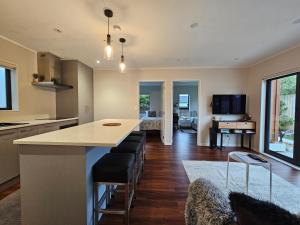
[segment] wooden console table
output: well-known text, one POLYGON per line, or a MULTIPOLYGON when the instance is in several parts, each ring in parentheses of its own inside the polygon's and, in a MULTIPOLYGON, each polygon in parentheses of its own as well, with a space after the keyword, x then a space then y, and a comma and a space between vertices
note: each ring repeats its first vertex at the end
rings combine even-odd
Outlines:
POLYGON ((216 147, 220 148, 222 151, 223 147, 223 135, 230 134, 240 135, 241 137, 241 147, 244 148, 244 136, 248 134, 249 138, 248 148, 251 149, 252 147, 251 142, 252 144, 252 137, 256 132, 256 122, 254 121, 215 121, 214 119, 212 128, 210 130, 210 147, 212 148, 216 147), (217 145, 218 139, 217 134, 220 134, 221 138, 219 147, 217 145))

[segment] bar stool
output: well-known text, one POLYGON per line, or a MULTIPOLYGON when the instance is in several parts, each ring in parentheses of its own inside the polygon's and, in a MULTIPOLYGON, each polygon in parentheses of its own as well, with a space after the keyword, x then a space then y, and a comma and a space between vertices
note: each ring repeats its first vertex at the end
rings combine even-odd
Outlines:
POLYGON ((140 179, 141 174, 142 170, 142 156, 143 154, 142 145, 140 142, 128 141, 130 142, 122 141, 117 147, 113 147, 110 152, 113 153, 133 153, 135 156, 135 184, 137 184, 140 179))
POLYGON ((143 158, 145 162, 146 158, 146 131, 133 131, 128 135, 131 136, 138 136, 142 137, 142 139, 144 144, 143 149, 143 158))
POLYGON ((107 153, 99 160, 96 163, 93 167, 94 191, 94 224, 97 225, 99 221, 99 214, 113 214, 124 215, 124 224, 129 225, 129 217, 130 209, 134 194, 135 179, 134 170, 134 162, 135 158, 134 154, 129 153, 123 154, 107 153), (124 194, 125 200, 124 209, 120 209, 118 210, 109 208, 110 202, 110 194, 112 186, 124 186, 124 194), (105 191, 102 196, 99 196, 99 185, 105 185, 105 191), (103 204, 106 199, 106 208, 102 208, 103 204))
POLYGON ((145 137, 140 135, 129 135, 128 138, 127 136, 123 142, 137 142, 141 144, 142 146, 142 151, 140 153, 139 157, 138 157, 141 162, 141 174, 140 179, 142 175, 142 173, 144 170, 145 151, 145 137))

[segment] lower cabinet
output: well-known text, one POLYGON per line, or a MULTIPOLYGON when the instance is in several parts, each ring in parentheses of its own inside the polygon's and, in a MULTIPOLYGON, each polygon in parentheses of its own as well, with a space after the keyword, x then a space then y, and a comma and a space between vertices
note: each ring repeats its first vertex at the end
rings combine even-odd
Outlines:
POLYGON ((18 146, 13 144, 13 140, 17 139, 18 138, 18 134, 15 130, 11 130, 9 131, 1 132, 0 139, 0 184, 5 182, 19 175, 19 161, 18 146))
POLYGON ((0 185, 16 177, 20 174, 19 163, 19 149, 18 145, 14 145, 13 142, 14 140, 32 136, 40 134, 54 131, 60 129, 60 127, 68 125, 75 124, 76 121, 65 121, 63 122, 50 123, 41 125, 35 125, 31 126, 0 131, 0 185))

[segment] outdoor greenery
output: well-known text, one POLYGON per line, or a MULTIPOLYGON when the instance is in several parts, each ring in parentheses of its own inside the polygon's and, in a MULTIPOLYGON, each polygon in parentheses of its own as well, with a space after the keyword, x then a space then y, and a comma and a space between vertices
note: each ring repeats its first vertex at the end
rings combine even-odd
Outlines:
POLYGON ((295 94, 296 92, 296 76, 287 76, 289 77, 285 77, 281 79, 280 80, 280 91, 281 95, 286 95, 295 94))
POLYGON ((140 111, 143 112, 150 110, 150 95, 147 95, 143 94, 141 95, 140 96, 140 111))
MULTIPOLYGON (((288 108, 285 102, 281 100, 280 103, 280 108, 279 127, 279 134, 280 142, 282 142, 284 136, 290 133, 289 131, 294 123, 294 118, 286 115, 288 108)), ((291 95, 296 93, 296 76, 290 76, 280 79, 280 94, 283 95, 291 95)))

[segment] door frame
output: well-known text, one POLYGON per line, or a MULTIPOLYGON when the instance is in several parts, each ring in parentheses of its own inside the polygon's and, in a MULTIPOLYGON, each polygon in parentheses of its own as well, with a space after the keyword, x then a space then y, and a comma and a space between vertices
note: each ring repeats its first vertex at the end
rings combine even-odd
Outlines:
POLYGON ((166 109, 166 100, 165 102, 166 96, 166 90, 165 86, 166 84, 166 80, 138 80, 138 92, 137 96, 138 114, 137 116, 139 120, 140 118, 139 119, 140 113, 140 97, 139 99, 140 93, 140 84, 143 83, 149 83, 158 82, 162 84, 161 86, 162 96, 162 121, 161 126, 162 124, 161 132, 160 134, 162 143, 164 143, 164 145, 168 145, 168 143, 166 143, 166 134, 167 132, 165 124, 166 124, 166 119, 165 115, 166 109))
POLYGON ((300 109, 300 73, 298 72, 293 72, 295 73, 290 73, 285 75, 274 77, 266 80, 265 97, 265 112, 264 119, 265 117, 264 142, 264 150, 263 148, 264 153, 266 153, 279 159, 287 162, 297 166, 300 166, 300 148, 299 150, 300 144, 300 109), (279 153, 272 151, 269 148, 270 132, 270 126, 271 98, 271 81, 286 77, 292 76, 294 75, 298 76, 297 77, 296 90, 295 112, 295 116, 294 133, 299 135, 294 135, 294 147, 293 158, 290 158, 279 153))
POLYGON ((200 146, 201 144, 201 136, 200 127, 201 121, 200 117, 201 109, 201 80, 199 79, 183 79, 185 80, 180 79, 176 80, 171 80, 171 129, 171 140, 173 143, 173 113, 174 109, 173 104, 174 106, 173 102, 174 82, 197 82, 198 90, 198 105, 197 110, 198 108, 198 114, 197 135, 197 146, 200 146))

